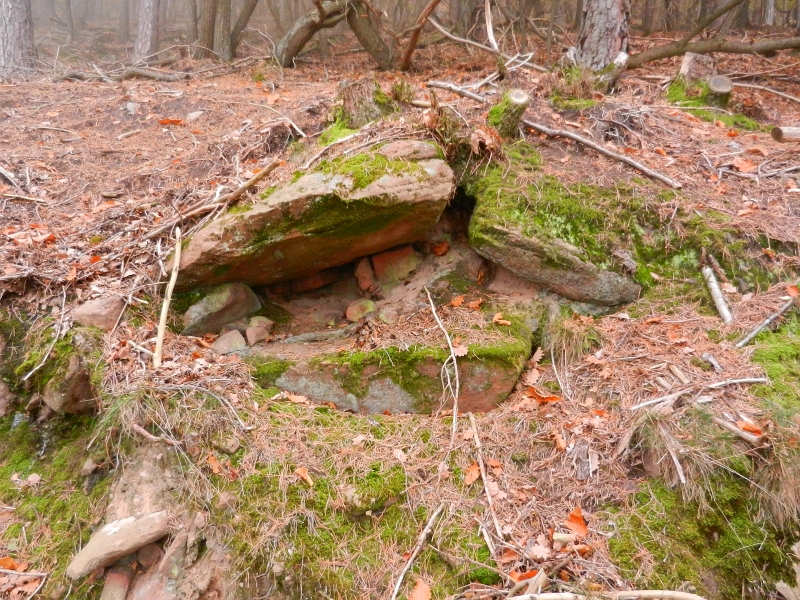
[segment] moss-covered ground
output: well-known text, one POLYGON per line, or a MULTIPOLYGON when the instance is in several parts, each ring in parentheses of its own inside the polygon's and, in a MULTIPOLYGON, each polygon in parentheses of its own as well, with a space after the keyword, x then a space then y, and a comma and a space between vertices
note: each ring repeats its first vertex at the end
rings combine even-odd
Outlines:
POLYGON ((708 85, 702 82, 691 85, 687 85, 684 80, 678 79, 667 88, 667 99, 672 103, 693 109, 688 112, 705 121, 712 122, 720 121, 728 127, 742 129, 750 131, 757 131, 763 129, 760 124, 747 116, 740 114, 731 114, 727 111, 714 110, 716 103, 709 91, 708 85))
MULTIPOLYGON (((90 417, 58 417, 45 426, 35 426, 19 413, 0 420, 0 505, 14 508, 9 521, 0 522, 0 555, 6 554, 36 567, 31 570, 50 572, 44 595, 61 589, 61 598, 70 585, 63 573, 75 554, 86 541, 101 520, 111 479, 107 474, 109 461, 103 452, 86 450, 93 433, 94 419, 90 417), (81 467, 87 458, 92 458, 102 467, 88 478, 80 476, 81 467), (20 484, 33 474, 41 477, 39 484, 29 486, 20 484)), ((79 599, 99 598, 101 586, 88 580, 74 585, 69 597, 79 599)))

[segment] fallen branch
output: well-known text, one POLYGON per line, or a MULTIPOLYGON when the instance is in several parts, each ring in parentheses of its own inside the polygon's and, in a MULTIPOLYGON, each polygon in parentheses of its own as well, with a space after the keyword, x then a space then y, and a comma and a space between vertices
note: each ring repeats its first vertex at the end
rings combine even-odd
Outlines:
POLYGON ((148 356, 153 357, 154 353, 148 349, 136 343, 131 340, 127 340, 127 345, 131 348, 136 351, 144 354, 148 356))
POLYGON ((646 401, 630 407, 629 410, 634 411, 638 409, 663 403, 672 403, 676 401, 681 397, 690 393, 697 388, 704 389, 717 389, 731 385, 748 384, 768 383, 767 378, 742 378, 736 379, 725 380, 709 384, 697 384, 676 392, 650 400, 646 401))
POLYGON ((476 446, 478 462, 489 509, 493 522, 495 528, 495 532, 499 540, 503 540, 502 529, 497 518, 488 484, 489 482, 487 475, 483 458, 482 447, 478 431, 477 423, 473 414, 470 412, 468 415, 473 431, 473 435, 476 446))
POLYGON ((18 183, 17 183, 16 179, 12 173, 0 166, 0 175, 7 179, 11 184, 20 189, 22 189, 18 183))
MULTIPOLYGON (((588 139, 568 131, 552 129, 545 126, 523 118, 522 123, 538 132, 549 136, 570 139, 594 150, 603 155, 628 165, 648 176, 658 180, 675 189, 682 189, 682 184, 628 157, 609 150, 588 139)), ((480 95, 446 82, 432 81, 425 84, 429 87, 444 89, 485 104, 490 104, 489 100, 480 95)))
POLYGON ((48 202, 44 200, 32 197, 9 193, 4 193, 3 197, 7 199, 32 202, 40 204, 48 204, 48 202))
POLYGON ((726 380, 703 386, 707 389, 717 389, 731 385, 745 384, 749 384, 768 383, 768 380, 765 378, 745 378, 741 379, 736 379, 726 380))
MULTIPOLYGON (((735 345, 737 349, 744 347, 748 344, 762 331, 773 324, 778 319, 788 312, 795 303, 796 298, 792 297, 775 313, 771 315, 766 319, 735 345)), ((794 284, 796 285, 800 284, 800 280, 794 284)))
POLYGON ((800 103, 800 99, 796 96, 765 86, 753 84, 738 83, 734 82, 734 87, 738 87, 754 89, 770 93, 778 96, 795 102, 800 103))
POLYGON ((630 407, 629 410, 634 411, 645 407, 663 403, 668 403, 677 401, 681 397, 691 392, 691 389, 687 389, 667 395, 663 396, 647 401, 638 404, 630 407))
POLYGON ((800 141, 800 127, 782 127, 774 127, 771 132, 771 136, 775 141, 787 143, 800 141))
POLYGON ((183 443, 180 441, 170 439, 166 437, 153 435, 141 426, 137 424, 133 424, 131 427, 133 431, 150 441, 155 443, 162 442, 175 447, 182 447, 183 443))
POLYGON ((712 39, 693 42, 682 45, 678 42, 652 48, 631 56, 628 62, 627 69, 634 69, 653 61, 680 55, 690 52, 698 54, 705 54, 717 52, 739 54, 760 54, 785 49, 800 48, 800 37, 789 37, 772 40, 767 40, 759 42, 732 42, 721 39, 712 39))
POLYGON ((678 444, 677 442, 667 430, 663 422, 659 421, 658 424, 658 428, 670 456, 676 469, 679 480, 682 485, 686 485, 687 481, 683 468, 676 453, 675 448, 678 444))
POLYGON ((610 592, 594 594, 590 596, 572 593, 552 593, 530 594, 515 597, 514 600, 595 600, 601 598, 613 600, 652 599, 685 600, 707 600, 702 596, 686 592, 663 590, 633 590, 631 591, 610 592))
POLYGON ((761 446, 763 443, 763 436, 758 436, 742 430, 733 424, 717 416, 713 416, 712 419, 713 422, 734 435, 755 446, 761 446))
POLYGON ((733 317, 728 306, 713 270, 708 264, 701 267, 701 272, 707 284, 713 300, 720 316, 725 324, 729 324, 733 322, 733 317))
POLYGON ((216 198, 209 205, 208 200, 203 200, 188 207, 187 212, 172 219, 163 225, 153 230, 144 236, 143 239, 152 239, 171 229, 188 218, 209 212, 226 205, 234 202, 248 189, 263 179, 284 162, 279 159, 275 159, 234 191, 216 198))
POLYGON ((31 572, 27 571, 23 572, 0 568, 0 573, 10 575, 14 575, 22 577, 34 577, 38 578, 43 577, 45 578, 49 576, 49 573, 41 572, 31 572))
POLYGON ((437 508, 431 516, 417 539, 413 549, 411 553, 399 575, 392 592, 391 600, 395 600, 398 596, 404 578, 422 549, 427 539, 430 535, 436 520, 443 511, 447 503, 442 502, 437 508))
POLYGON ((161 312, 157 333, 156 346, 153 355, 153 364, 154 368, 158 368, 162 365, 163 345, 170 302, 177 279, 180 266, 181 248, 181 231, 179 227, 175 227, 175 252, 173 262, 173 267, 171 277, 167 287, 161 312))

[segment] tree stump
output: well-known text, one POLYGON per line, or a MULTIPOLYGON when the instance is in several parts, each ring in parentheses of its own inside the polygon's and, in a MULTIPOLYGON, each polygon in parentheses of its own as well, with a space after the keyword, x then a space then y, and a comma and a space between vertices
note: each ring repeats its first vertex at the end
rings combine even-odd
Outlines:
POLYGON ((698 81, 707 81, 715 75, 716 71, 714 58, 710 55, 704 55, 688 52, 684 56, 679 72, 679 76, 685 81, 688 86, 698 81))
POLYGON ((708 85, 709 91, 707 95, 707 100, 712 104, 719 106, 727 106, 730 99, 730 95, 733 89, 733 83, 731 79, 725 76, 719 75, 709 78, 708 85))
POLYGON ((771 136, 775 141, 782 142, 796 142, 800 141, 800 127, 774 127, 771 132, 771 136))
POLYGON ((352 82, 342 81, 339 86, 339 97, 342 103, 340 119, 349 129, 359 129, 368 123, 382 118, 396 110, 396 106, 389 96, 385 94, 374 77, 365 77, 352 82))
POLYGON ((520 89, 512 89, 505 93, 501 101, 490 109, 487 119, 487 123, 498 131, 503 138, 510 139, 518 137, 519 133, 519 123, 530 101, 528 93, 520 89))

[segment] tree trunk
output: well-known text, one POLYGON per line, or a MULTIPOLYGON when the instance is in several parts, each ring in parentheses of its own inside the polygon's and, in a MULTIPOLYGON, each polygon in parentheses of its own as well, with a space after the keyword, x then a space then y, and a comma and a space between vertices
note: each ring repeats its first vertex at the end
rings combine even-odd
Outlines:
POLYGON ((677 0, 664 0, 664 26, 666 31, 671 32, 676 30, 677 28, 679 16, 677 0))
POLYGON ((490 109, 487 118, 487 123, 498 131, 503 138, 508 139, 513 139, 519 137, 519 124, 522 117, 530 102, 530 97, 528 93, 520 89, 511 89, 505 93, 501 101, 490 109))
POLYGON ((381 38, 379 30, 373 21, 372 15, 362 3, 356 0, 351 0, 347 16, 347 21, 359 42, 382 70, 391 70, 393 66, 393 54, 381 38))
POLYGON ((160 0, 141 0, 139 14, 138 30, 134 53, 134 61, 137 62, 141 61, 146 57, 153 55, 158 51, 159 37, 159 28, 160 0))
POLYGON ((230 20, 231 8, 231 0, 217 0, 217 7, 214 34, 214 51, 222 60, 229 61, 232 59, 230 20))
POLYGON ((654 31, 654 26, 655 0, 645 0, 642 13, 642 29, 645 36, 648 36, 654 31))
POLYGON ((129 40, 130 20, 130 4, 129 0, 121 0, 118 27, 118 40, 122 43, 128 44, 129 40))
POLYGON ((339 98, 342 102, 341 117, 342 122, 350 129, 359 129, 368 123, 382 118, 396 109, 395 105, 382 90, 376 79, 368 76, 352 82, 342 81, 339 85, 339 98))
POLYGON ((73 15, 72 4, 71 0, 65 0, 65 21, 67 28, 67 44, 71 43, 75 33, 75 29, 73 15))
POLYGON ((247 26, 258 4, 259 0, 245 0, 236 22, 232 29, 230 37, 232 54, 235 55, 243 33, 247 26))
POLYGON ((198 0, 199 15, 198 20, 198 47, 192 53, 195 58, 204 58, 210 56, 210 51, 213 47, 214 41, 214 26, 216 18, 216 0, 198 0))
POLYGON ((322 9, 325 14, 324 22, 320 17, 319 10, 310 11, 295 21, 291 28, 282 38, 277 45, 275 55, 282 67, 290 67, 294 66, 294 59, 313 36, 321 29, 334 26, 343 19, 348 8, 347 0, 336 0, 322 3, 322 9))
POLYGON ((628 46, 628 29, 630 8, 628 0, 585 0, 583 25, 580 32, 576 50, 576 61, 579 66, 588 68, 595 72, 603 69, 613 62, 621 52, 627 52, 628 46))
POLYGON ((580 31, 583 23, 584 11, 584 0, 576 0, 576 11, 573 26, 576 31, 580 31))
POLYGON ((738 9, 735 14, 733 24, 735 28, 740 29, 744 29, 748 28, 750 24, 749 19, 749 3, 746 1, 738 7, 738 9))
POLYGON ((0 75, 5 75, 9 73, 15 68, 26 68, 33 67, 37 54, 34 39, 33 19, 30 0, 0 0, 0 75))
POLYGON ((764 9, 763 24, 767 26, 775 26, 775 0, 764 0, 764 9))
POLYGON ((198 26, 198 11, 197 0, 187 0, 187 10, 188 28, 189 44, 195 44, 199 41, 198 26))

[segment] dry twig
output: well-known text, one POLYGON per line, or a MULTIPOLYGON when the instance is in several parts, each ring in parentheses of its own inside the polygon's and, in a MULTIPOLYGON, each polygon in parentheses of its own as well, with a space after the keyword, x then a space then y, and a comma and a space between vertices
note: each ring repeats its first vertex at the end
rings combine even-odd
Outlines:
POLYGON ((431 516, 420 534, 410 555, 399 575, 392 592, 391 600, 395 600, 398 596, 404 578, 422 549, 427 539, 431 533, 436 520, 443 511, 446 505, 443 501, 437 508, 431 516))
POLYGON ((171 277, 166 290, 158 327, 155 351, 153 354, 153 364, 154 368, 159 368, 162 362, 163 346, 170 301, 177 279, 180 266, 181 248, 181 231, 179 227, 175 227, 175 234, 176 241, 175 246, 175 252, 171 277))

